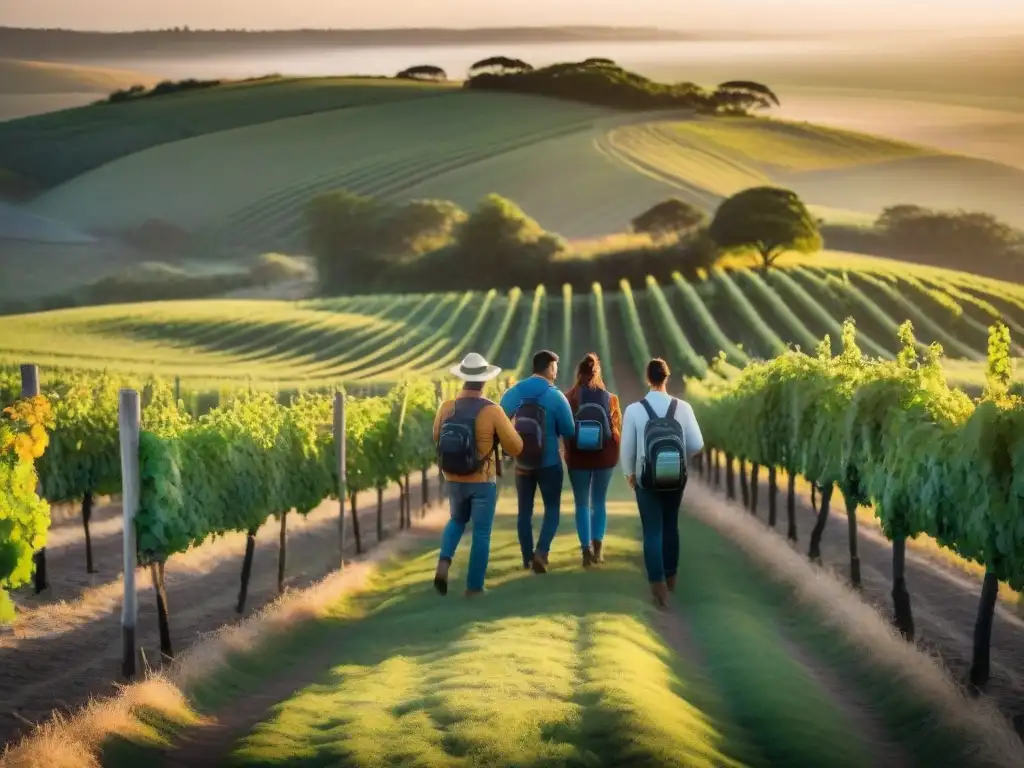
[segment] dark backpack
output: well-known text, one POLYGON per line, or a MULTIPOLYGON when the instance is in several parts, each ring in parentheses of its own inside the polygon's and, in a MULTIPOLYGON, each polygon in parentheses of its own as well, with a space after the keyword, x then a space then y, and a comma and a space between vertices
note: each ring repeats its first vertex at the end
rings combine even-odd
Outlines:
POLYGON ((639 401, 647 412, 649 419, 644 428, 644 454, 640 482, 642 488, 657 491, 677 491, 685 488, 687 477, 686 451, 683 427, 674 417, 679 400, 672 398, 667 413, 664 417, 658 417, 646 398, 639 401))
POLYGON ((523 451, 515 458, 516 466, 523 470, 532 471, 540 468, 545 442, 545 434, 547 422, 546 410, 540 405, 539 398, 523 398, 512 419, 514 428, 523 440, 523 451))
POLYGON ((579 391, 579 404, 574 415, 575 430, 573 445, 576 450, 588 452, 601 451, 612 436, 610 413, 611 407, 609 393, 601 388, 582 387, 579 391))
POLYGON ((437 447, 438 466, 444 473, 459 476, 475 474, 481 470, 484 459, 479 454, 476 441, 476 418, 487 405, 494 405, 491 401, 481 397, 455 399, 452 413, 440 425, 437 447))

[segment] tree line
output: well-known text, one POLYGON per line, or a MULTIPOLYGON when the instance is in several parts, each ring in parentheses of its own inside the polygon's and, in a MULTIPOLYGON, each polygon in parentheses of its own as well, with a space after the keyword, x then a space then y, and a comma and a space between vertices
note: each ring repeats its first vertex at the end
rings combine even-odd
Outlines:
MULTIPOLYGON (((594 253, 580 253, 561 236, 547 231, 512 201, 493 193, 468 212, 449 200, 418 200, 396 204, 339 190, 314 199, 308 208, 309 248, 317 264, 321 291, 327 295, 381 290, 459 290, 535 284, 567 284, 584 291, 595 281, 614 287, 623 278, 642 282, 648 275, 667 280, 677 271, 689 278, 713 266, 723 254, 740 251, 750 253, 765 273, 787 252, 813 253, 828 245, 838 247, 832 235, 836 230, 815 217, 795 191, 769 186, 746 189, 724 200, 710 216, 680 198, 668 198, 639 213, 630 221, 630 232, 647 238, 594 253)), ((856 250, 893 256, 915 251, 953 258, 958 267, 987 255, 1024 266, 1021 253, 1022 234, 987 213, 934 211, 907 204, 884 209, 873 227, 854 231, 867 242, 856 250)), ((838 227, 843 236, 852 230, 838 227)))
MULTIPOLYGON (((744 114, 780 105, 778 97, 768 86, 754 81, 738 80, 723 82, 711 91, 690 82, 668 84, 660 83, 625 69, 610 59, 595 56, 579 62, 558 63, 538 69, 519 59, 502 56, 492 56, 476 62, 470 67, 463 85, 467 89, 506 91, 555 97, 621 109, 637 110, 684 108, 710 114, 744 114)), ((449 77, 441 67, 422 63, 397 73, 396 78, 445 82, 449 77)))

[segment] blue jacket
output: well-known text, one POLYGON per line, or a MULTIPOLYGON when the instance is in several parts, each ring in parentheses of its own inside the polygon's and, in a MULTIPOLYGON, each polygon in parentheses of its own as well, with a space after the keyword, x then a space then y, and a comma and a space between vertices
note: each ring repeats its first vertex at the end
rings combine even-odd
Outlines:
POLYGON ((547 419, 544 441, 544 449, 541 466, 546 467, 560 464, 559 437, 573 437, 575 433, 574 417, 567 399, 559 389, 540 376, 530 376, 507 390, 501 398, 500 406, 511 419, 524 398, 540 398, 538 402, 546 411, 547 419))

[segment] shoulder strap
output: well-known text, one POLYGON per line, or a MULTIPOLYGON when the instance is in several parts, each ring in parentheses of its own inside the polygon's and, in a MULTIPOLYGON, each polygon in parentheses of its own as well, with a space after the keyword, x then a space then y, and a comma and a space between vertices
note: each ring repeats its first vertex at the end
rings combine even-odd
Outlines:
POLYGON ((671 398, 669 407, 666 416, 667 419, 674 419, 676 410, 679 401, 675 398, 671 398))
POLYGON ((655 412, 646 398, 641 398, 640 403, 644 408, 648 415, 650 420, 654 420, 658 418, 655 412))

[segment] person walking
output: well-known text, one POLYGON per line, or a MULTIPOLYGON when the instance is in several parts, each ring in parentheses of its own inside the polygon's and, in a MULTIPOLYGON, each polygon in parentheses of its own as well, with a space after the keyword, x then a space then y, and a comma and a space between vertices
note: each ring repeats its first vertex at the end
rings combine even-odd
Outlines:
POLYGON ((559 525, 560 503, 564 476, 559 439, 573 436, 575 430, 572 413, 566 398, 554 385, 558 370, 558 355, 544 349, 533 356, 532 375, 509 388, 499 402, 524 443, 515 463, 515 483, 518 500, 518 514, 517 527, 524 568, 532 568, 536 574, 546 573, 550 548, 559 525), (535 550, 532 524, 535 497, 538 487, 544 507, 543 521, 535 550))
POLYGON ((445 477, 451 515, 443 531, 440 553, 433 584, 441 595, 447 595, 449 568, 468 523, 472 522, 472 537, 468 567, 466 597, 472 597, 483 592, 489 557, 491 532, 496 510, 497 488, 495 477, 498 444, 510 456, 518 456, 524 444, 501 407, 481 395, 485 384, 499 375, 501 369, 490 364, 479 354, 471 353, 449 371, 465 383, 456 398, 442 403, 435 417, 432 434, 437 447, 438 465, 445 477))
POLYGON ((603 541, 606 529, 607 513, 607 492, 618 461, 622 424, 622 415, 618 397, 607 391, 602 375, 600 360, 596 354, 588 353, 577 366, 575 385, 564 394, 574 415, 574 437, 565 441, 565 459, 575 500, 575 521, 581 547, 583 568, 604 561, 603 541))
POLYGON ((667 394, 666 386, 670 373, 667 362, 655 357, 646 366, 646 377, 650 390, 643 399, 628 406, 624 415, 620 456, 623 470, 636 498, 642 525, 645 569, 655 603, 661 609, 667 608, 668 592, 674 591, 679 559, 679 511, 686 482, 688 460, 703 449, 703 438, 691 405, 667 394))

